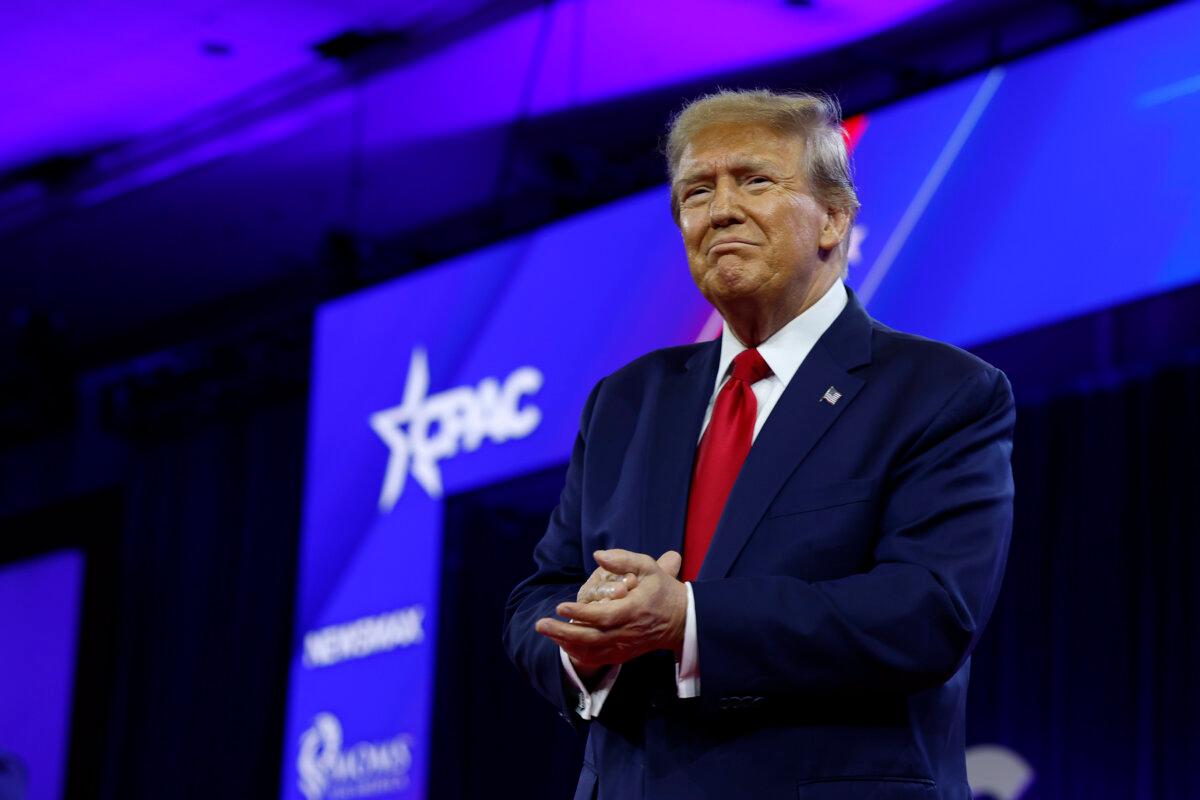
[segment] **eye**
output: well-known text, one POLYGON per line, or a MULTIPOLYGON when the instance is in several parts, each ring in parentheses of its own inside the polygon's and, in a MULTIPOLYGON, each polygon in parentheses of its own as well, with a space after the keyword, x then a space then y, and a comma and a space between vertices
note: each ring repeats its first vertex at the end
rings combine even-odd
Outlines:
POLYGON ((699 196, 708 191, 708 187, 698 186, 687 190, 684 195, 684 200, 690 200, 699 196))
POLYGON ((748 179, 747 183, 751 185, 763 185, 767 184, 771 182, 771 180, 765 176, 757 175, 748 179))

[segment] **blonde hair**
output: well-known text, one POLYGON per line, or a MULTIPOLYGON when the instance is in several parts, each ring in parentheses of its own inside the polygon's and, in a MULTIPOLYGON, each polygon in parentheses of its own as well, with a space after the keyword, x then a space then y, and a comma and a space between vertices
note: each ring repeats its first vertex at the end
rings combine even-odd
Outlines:
POLYGON ((801 93, 782 94, 760 89, 756 90, 721 90, 690 101, 672 120, 668 129, 665 151, 670 179, 672 216, 679 223, 679 200, 674 183, 680 160, 687 145, 700 131, 715 124, 733 122, 764 125, 782 134, 798 136, 803 142, 803 164, 808 186, 816 199, 827 206, 846 210, 852 223, 860 204, 852 179, 848 151, 838 103, 832 96, 801 93))

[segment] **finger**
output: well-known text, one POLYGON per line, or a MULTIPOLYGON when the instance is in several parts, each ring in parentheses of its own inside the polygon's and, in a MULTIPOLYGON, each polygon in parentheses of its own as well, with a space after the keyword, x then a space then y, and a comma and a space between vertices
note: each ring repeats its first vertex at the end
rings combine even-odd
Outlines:
POLYGON ((578 591, 576 600, 579 602, 592 602, 601 598, 596 593, 598 589, 611 579, 611 573, 601 567, 597 567, 578 591))
POLYGON ((612 549, 610 550, 597 550, 593 555, 597 563, 609 571, 620 574, 633 573, 637 575, 651 574, 659 569, 656 563, 650 556, 621 549, 612 549))
POLYGON ((580 605, 581 604, 563 603, 556 608, 556 613, 562 616, 567 617, 576 622, 602 630, 622 625, 628 616, 627 604, 613 601, 580 605))
POLYGON ((620 599, 627 594, 627 590, 620 584, 601 586, 594 592, 593 599, 594 602, 604 602, 616 599, 620 599))
POLYGON ((577 595, 577 602, 582 603, 586 603, 593 602, 599 599, 598 590, 600 586, 590 582, 582 587, 577 595))
POLYGON ((622 584, 618 583, 614 584, 607 584, 592 588, 586 591, 581 591, 577 597, 575 602, 584 603, 604 602, 608 600, 619 599, 627 595, 629 589, 622 584))
POLYGON ((595 589, 593 593, 594 599, 602 601, 620 599, 624 597, 638 585, 637 575, 630 573, 624 576, 614 576, 614 581, 606 582, 595 589))
POLYGON ((608 573, 613 576, 598 587, 596 592, 603 597, 619 597, 623 596, 630 590, 634 589, 638 584, 638 576, 633 573, 627 573, 623 575, 618 574, 608 573))
POLYGON ((671 550, 665 553, 657 559, 657 563, 661 569, 673 578, 677 577, 682 564, 682 557, 677 551, 671 550))
POLYGON ((602 640, 604 633, 586 625, 568 623, 550 618, 541 618, 535 624, 535 631, 540 634, 555 641, 568 649, 573 646, 590 645, 602 640))

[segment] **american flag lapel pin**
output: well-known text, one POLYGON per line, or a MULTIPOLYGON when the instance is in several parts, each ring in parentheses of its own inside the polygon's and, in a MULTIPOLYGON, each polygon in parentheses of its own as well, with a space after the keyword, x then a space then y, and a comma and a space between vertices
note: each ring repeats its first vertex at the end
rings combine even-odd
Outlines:
POLYGON ((820 399, 821 402, 825 402, 832 406, 835 405, 842 396, 842 394, 836 387, 831 385, 824 393, 820 399))

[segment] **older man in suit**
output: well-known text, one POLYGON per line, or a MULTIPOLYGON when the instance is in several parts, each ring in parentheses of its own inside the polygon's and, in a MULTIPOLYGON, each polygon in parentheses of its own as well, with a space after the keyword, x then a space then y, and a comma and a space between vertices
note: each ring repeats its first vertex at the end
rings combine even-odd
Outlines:
POLYGON ((726 322, 720 340, 650 353, 600 381, 586 401, 561 500, 534 555, 537 571, 513 591, 506 612, 505 644, 515 663, 573 724, 590 727, 576 798, 628 799, 764 797, 969 799, 964 762, 965 701, 971 654, 996 599, 1011 530, 1013 400, 1003 373, 955 347, 892 330, 870 318, 844 282, 849 231, 858 208, 837 108, 823 97, 755 92, 720 92, 692 102, 673 121, 667 148, 673 210, 696 284, 726 322))

